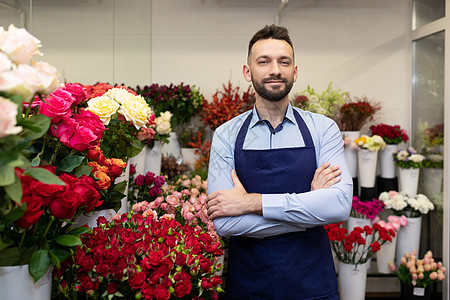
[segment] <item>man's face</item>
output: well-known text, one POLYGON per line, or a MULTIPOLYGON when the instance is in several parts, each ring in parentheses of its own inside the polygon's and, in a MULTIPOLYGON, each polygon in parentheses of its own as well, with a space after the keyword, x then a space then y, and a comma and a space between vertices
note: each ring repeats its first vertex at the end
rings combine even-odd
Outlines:
POLYGON ((248 61, 248 65, 244 66, 244 76, 249 81, 251 80, 257 94, 267 100, 275 102, 284 99, 289 93, 293 85, 297 78, 297 68, 294 64, 293 51, 292 47, 284 40, 270 39, 258 40, 253 46, 248 61))

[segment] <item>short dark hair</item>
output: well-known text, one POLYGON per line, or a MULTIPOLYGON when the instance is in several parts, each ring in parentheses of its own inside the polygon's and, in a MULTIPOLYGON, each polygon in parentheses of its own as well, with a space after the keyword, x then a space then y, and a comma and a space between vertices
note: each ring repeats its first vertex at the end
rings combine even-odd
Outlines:
POLYGON ((252 38, 249 43, 248 52, 248 57, 250 56, 251 50, 253 46, 258 40, 265 39, 274 39, 283 40, 287 42, 292 48, 293 50, 293 45, 291 40, 289 36, 287 28, 280 26, 278 26, 273 24, 271 25, 267 25, 256 33, 255 34, 252 38))

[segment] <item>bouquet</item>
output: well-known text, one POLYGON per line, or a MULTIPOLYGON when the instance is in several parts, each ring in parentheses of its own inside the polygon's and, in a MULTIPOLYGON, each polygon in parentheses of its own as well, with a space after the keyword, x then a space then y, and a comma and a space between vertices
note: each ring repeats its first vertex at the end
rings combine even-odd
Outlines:
POLYGON ((380 250, 381 246, 387 242, 391 242, 393 237, 395 237, 395 231, 391 229, 387 229, 374 222, 373 226, 355 227, 349 234, 347 229, 342 227, 343 222, 339 223, 324 226, 327 231, 331 244, 332 249, 340 262, 357 265, 367 262, 374 254, 380 250))
POLYGON ((393 210, 395 214, 399 216, 404 215, 412 218, 419 217, 423 214, 427 214, 429 211, 434 209, 434 205, 428 198, 428 197, 422 194, 417 194, 414 198, 410 197, 404 192, 388 191, 390 192, 384 192, 380 194, 379 199, 385 204, 385 208, 393 210))
POLYGON ((332 118, 337 110, 346 103, 346 97, 348 94, 347 92, 343 92, 339 89, 333 90, 332 86, 332 82, 330 82, 326 90, 321 93, 316 93, 316 91, 308 85, 307 89, 301 92, 297 93, 291 101, 292 105, 311 112, 322 114, 328 117, 332 118))
POLYGON ((398 125, 392 126, 381 123, 377 125, 372 125, 370 128, 372 132, 372 135, 377 135, 381 137, 382 137, 386 144, 394 145, 399 144, 402 142, 407 142, 409 139, 408 134, 407 136, 406 130, 400 128, 400 126, 398 125))
POLYGON ((395 165, 401 168, 422 168, 423 166, 423 161, 425 157, 417 152, 413 147, 410 147, 405 150, 402 149, 394 152, 393 154, 395 165))
POLYGON ((122 87, 116 87, 114 88, 104 84, 99 84, 99 87, 95 86, 89 97, 87 104, 87 110, 97 115, 107 129, 101 142, 101 147, 106 157, 119 157, 127 161, 128 158, 136 156, 141 151, 143 146, 137 136, 139 131, 152 125, 152 120, 154 120, 154 114, 143 97, 138 95, 132 90, 122 87))
POLYGON ((385 148, 386 144, 382 137, 378 135, 375 135, 371 137, 366 135, 362 135, 362 136, 358 138, 355 140, 355 144, 359 146, 362 149, 366 149, 370 151, 378 151, 385 148))
POLYGON ((441 262, 436 262, 433 257, 433 254, 431 250, 426 253, 422 259, 418 259, 416 250, 413 250, 410 255, 407 251, 401 259, 400 265, 398 270, 396 270, 396 266, 391 262, 389 265, 391 269, 394 273, 403 283, 417 287, 421 287, 425 288, 429 285, 444 280, 446 269, 441 262))
POLYGON ((440 150, 435 148, 423 148, 420 154, 424 156, 423 165, 424 168, 436 168, 443 169, 443 156, 440 150))
POLYGON ((142 144, 149 145, 152 149, 156 140, 160 140, 165 143, 169 143, 168 139, 172 130, 171 123, 172 113, 169 111, 167 111, 162 113, 157 117, 155 119, 155 115, 151 115, 145 127, 142 127, 136 136, 142 144))
POLYGON ((358 197, 354 196, 353 198, 352 207, 350 214, 351 217, 373 219, 379 215, 379 213, 383 211, 384 203, 378 199, 374 199, 371 201, 360 201, 358 197))
POLYGON ((141 88, 137 85, 136 89, 137 93, 143 96, 147 102, 155 111, 157 115, 167 111, 171 112, 173 116, 171 120, 171 127, 176 128, 181 125, 189 123, 192 118, 202 111, 202 106, 204 102, 204 98, 198 87, 182 84, 176 85, 170 84, 170 86, 154 84, 141 88))
POLYGON ((375 114, 381 109, 381 105, 379 103, 369 99, 368 97, 364 96, 360 98, 356 97, 355 96, 353 100, 349 95, 347 98, 347 103, 341 106, 337 114, 333 118, 338 125, 341 131, 360 131, 363 126, 369 121, 374 119, 375 114))
POLYGON ((239 87, 233 87, 231 82, 229 80, 228 85, 223 84, 223 91, 218 91, 213 95, 213 99, 210 103, 206 101, 203 104, 203 108, 200 114, 203 119, 205 125, 208 125, 213 130, 229 120, 250 109, 253 105, 255 101, 255 94, 249 85, 247 91, 243 92, 241 96, 239 87))
POLYGON ((400 216, 391 215, 387 217, 387 222, 383 220, 380 220, 378 216, 373 219, 373 223, 377 223, 381 226, 384 227, 389 230, 392 229, 396 232, 398 232, 402 226, 406 226, 408 222, 407 217, 403 215, 401 216, 400 216))
POLYGON ((160 175, 161 176, 157 176, 152 172, 148 172, 144 175, 140 174, 136 175, 135 169, 135 165, 130 165, 130 174, 128 196, 129 201, 131 206, 138 202, 147 201, 147 202, 155 200, 157 196, 162 193, 162 187, 165 183, 165 177, 160 175))
POLYGON ((58 293, 66 298, 75 299, 81 298, 92 299, 109 299, 120 297, 127 299, 217 299, 218 293, 222 292, 221 284, 223 280, 214 273, 222 267, 217 264, 218 257, 223 253, 219 242, 215 242, 209 234, 196 227, 181 224, 171 217, 163 217, 158 220, 151 215, 145 216, 139 213, 126 213, 116 217, 112 222, 107 222, 104 217, 99 217, 97 221, 99 227, 94 228, 92 233, 85 233, 82 237, 82 244, 78 246, 75 254, 54 273, 54 280, 57 284, 58 293))

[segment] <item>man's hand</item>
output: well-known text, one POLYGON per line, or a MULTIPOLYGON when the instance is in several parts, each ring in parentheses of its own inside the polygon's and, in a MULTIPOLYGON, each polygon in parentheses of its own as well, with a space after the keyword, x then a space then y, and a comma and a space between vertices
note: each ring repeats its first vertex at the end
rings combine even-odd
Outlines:
POLYGON ((313 179, 311 183, 311 191, 324 188, 328 188, 340 181, 341 179, 340 175, 341 173, 340 167, 338 165, 330 166, 330 162, 326 162, 316 169, 313 179))
POLYGON ((206 200, 207 204, 207 212, 210 220, 213 220, 218 217, 231 216, 238 216, 251 213, 256 213, 262 215, 262 209, 261 194, 251 194, 247 193, 236 174, 235 170, 231 170, 231 176, 234 186, 232 189, 216 191, 208 195, 206 200))

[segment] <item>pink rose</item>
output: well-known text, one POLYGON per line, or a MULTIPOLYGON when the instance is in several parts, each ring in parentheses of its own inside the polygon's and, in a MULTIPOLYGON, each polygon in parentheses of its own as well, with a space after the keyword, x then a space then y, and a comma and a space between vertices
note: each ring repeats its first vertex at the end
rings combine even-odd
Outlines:
POLYGON ((154 137, 156 132, 155 131, 153 128, 148 128, 142 127, 136 136, 142 142, 146 142, 144 141, 150 142, 152 141, 154 137))
POLYGON ((180 205, 180 201, 179 200, 176 196, 172 195, 170 195, 166 197, 166 202, 170 205, 176 207, 180 205))
POLYGON ((70 93, 61 89, 59 89, 49 95, 45 100, 45 102, 41 104, 39 112, 51 118, 51 123, 55 124, 59 122, 64 118, 69 118, 72 114, 70 108, 75 99, 70 93))
POLYGON ((167 203, 162 203, 160 206, 162 210, 167 211, 169 208, 169 204, 167 203))
POLYGON ((26 29, 22 28, 17 28, 12 24, 8 26, 8 31, 3 34, 2 38, 2 42, 0 46, 0 50, 4 53, 8 55, 13 62, 17 64, 25 64, 29 62, 33 56, 38 55, 42 55, 38 48, 41 47, 41 42, 27 31, 26 29))
POLYGON ((62 89, 70 93, 71 93, 75 100, 73 104, 76 105, 77 105, 81 102, 83 102, 87 101, 87 92, 85 87, 77 83, 67 83, 62 89))
POLYGON ((159 197, 157 197, 154 201, 157 205, 158 207, 164 200, 165 199, 161 196, 159 197))

